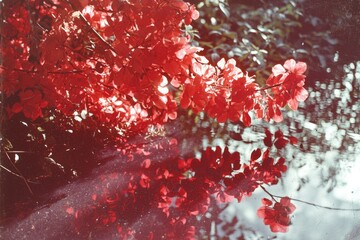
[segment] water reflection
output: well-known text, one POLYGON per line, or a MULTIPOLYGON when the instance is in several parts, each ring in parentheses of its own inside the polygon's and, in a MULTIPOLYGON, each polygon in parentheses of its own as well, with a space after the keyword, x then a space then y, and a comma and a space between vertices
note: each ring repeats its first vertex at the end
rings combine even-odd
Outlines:
MULTIPOLYGON (((308 87, 310 94, 306 102, 301 104, 298 111, 288 111, 282 123, 277 125, 261 122, 250 128, 244 128, 237 124, 221 125, 217 126, 213 121, 205 123, 200 120, 197 124, 197 133, 202 129, 204 133, 212 127, 211 134, 205 134, 202 143, 204 147, 209 145, 216 146, 230 146, 231 150, 243 153, 243 159, 250 158, 245 154, 261 144, 264 134, 264 126, 273 130, 279 128, 286 134, 290 134, 299 138, 299 146, 287 148, 284 152, 289 163, 289 170, 282 183, 278 186, 271 188, 274 193, 281 195, 285 195, 332 207, 353 208, 360 208, 360 185, 359 181, 360 159, 360 61, 345 65, 342 69, 328 69, 328 72, 332 72, 333 79, 319 79, 315 81, 308 87)), ((360 212, 335 212, 304 205, 298 203, 293 226, 288 234, 276 236, 281 239, 360 239, 360 233, 355 229, 360 229, 360 212)), ((257 192, 254 196, 239 204, 235 204, 222 214, 222 219, 226 222, 232 222, 235 215, 245 226, 254 226, 255 231, 269 237, 274 235, 253 215, 260 204, 260 198, 266 197, 263 193, 257 192)), ((260 236, 250 231, 250 235, 255 239, 260 236)), ((219 231, 226 235, 219 225, 219 231)))
POLYGON ((301 162, 308 158, 307 154, 313 154, 317 163, 322 170, 323 181, 322 185, 327 185, 329 191, 335 187, 337 182, 342 183, 346 183, 347 179, 335 178, 340 172, 348 170, 345 166, 354 163, 356 155, 360 154, 360 120, 359 115, 360 100, 359 96, 360 74, 360 61, 343 66, 345 76, 330 80, 327 84, 325 80, 315 82, 314 87, 310 88, 310 97, 306 102, 303 109, 297 112, 290 112, 285 124, 289 126, 296 126, 296 129, 303 129, 299 136, 302 141, 302 149, 296 154, 300 157, 295 162, 301 162))

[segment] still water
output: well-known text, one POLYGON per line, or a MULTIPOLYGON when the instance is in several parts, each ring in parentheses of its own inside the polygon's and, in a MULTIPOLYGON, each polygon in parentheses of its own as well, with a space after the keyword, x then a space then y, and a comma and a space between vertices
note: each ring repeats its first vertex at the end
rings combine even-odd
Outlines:
MULTIPOLYGON (((290 167, 281 183, 274 187, 268 189, 271 193, 282 196, 286 195, 290 197, 333 208, 360 209, 360 86, 360 61, 344 65, 342 75, 335 79, 325 79, 314 81, 309 88, 310 97, 301 105, 298 111, 285 113, 284 122, 276 126, 286 132, 299 138, 299 146, 287 148, 285 155, 290 167)), ((238 204, 233 204, 222 214, 222 218, 229 223, 235 215, 240 221, 239 226, 243 224, 256 232, 246 230, 244 234, 250 239, 301 239, 342 239, 347 240, 354 239, 360 239, 360 211, 330 210, 301 203, 294 202, 297 208, 292 219, 292 224, 287 234, 272 234, 254 214, 260 205, 260 199, 269 196, 258 190, 253 196, 238 204)), ((241 142, 219 137, 214 134, 214 139, 209 141, 216 144, 230 144, 235 149, 252 149, 248 145, 241 142)), ((262 137, 257 128, 242 130, 242 139, 255 142, 262 137)), ((341 75, 340 71, 334 75, 341 75)), ((204 142, 209 143, 208 138, 204 142)), ((240 131, 234 127, 235 131, 240 131)))

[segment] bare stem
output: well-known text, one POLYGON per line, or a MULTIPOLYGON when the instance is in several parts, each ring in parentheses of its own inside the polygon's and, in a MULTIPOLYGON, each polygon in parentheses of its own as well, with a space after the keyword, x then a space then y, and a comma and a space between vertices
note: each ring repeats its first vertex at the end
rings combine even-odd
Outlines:
POLYGON ((269 192, 262 186, 260 184, 260 186, 263 190, 265 192, 276 202, 278 202, 275 198, 275 196, 269 192))

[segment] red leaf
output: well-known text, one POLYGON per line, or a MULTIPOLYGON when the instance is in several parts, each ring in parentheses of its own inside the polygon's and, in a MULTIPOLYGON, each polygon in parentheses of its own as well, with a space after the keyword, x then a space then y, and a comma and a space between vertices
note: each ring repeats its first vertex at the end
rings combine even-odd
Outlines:
POLYGON ((243 122, 245 126, 250 126, 251 124, 251 119, 250 115, 246 112, 245 111, 242 115, 242 122, 243 122))
POLYGON ((272 147, 273 142, 272 141, 272 134, 267 128, 265 131, 266 136, 263 141, 264 141, 264 144, 268 147, 272 147))
POLYGON ((261 151, 258 147, 258 149, 254 150, 251 155, 251 161, 254 161, 258 159, 261 155, 261 151))
POLYGON ((288 142, 286 139, 282 138, 278 138, 275 142, 274 144, 277 149, 281 149, 285 147, 288 142))
POLYGON ((16 103, 12 106, 11 110, 13 113, 17 113, 21 112, 23 108, 21 104, 20 103, 16 103))
POLYGON ((296 137, 290 136, 288 137, 287 137, 290 143, 293 144, 293 145, 298 143, 298 139, 296 137))
POLYGON ((277 130, 275 133, 275 138, 280 138, 284 136, 281 130, 277 130))
POLYGON ((262 201, 263 205, 267 206, 271 206, 273 204, 272 201, 266 198, 264 198, 260 201, 262 201))

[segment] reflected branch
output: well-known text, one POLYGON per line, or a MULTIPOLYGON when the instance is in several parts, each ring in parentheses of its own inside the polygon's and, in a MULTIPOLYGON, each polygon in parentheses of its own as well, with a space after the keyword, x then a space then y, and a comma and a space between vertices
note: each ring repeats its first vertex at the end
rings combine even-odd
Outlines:
POLYGON ((260 186, 263 190, 263 191, 269 195, 275 202, 279 202, 274 198, 277 196, 275 196, 269 192, 262 186, 260 184, 260 186))
MULTIPOLYGON (((340 208, 325 206, 313 203, 299 199, 294 198, 290 197, 287 197, 291 200, 297 202, 303 203, 308 205, 325 209, 339 211, 360 211, 360 208, 340 208)), ((261 187, 272 199, 276 201, 275 198, 282 198, 285 196, 280 196, 272 194, 268 191, 262 186, 261 187)))

